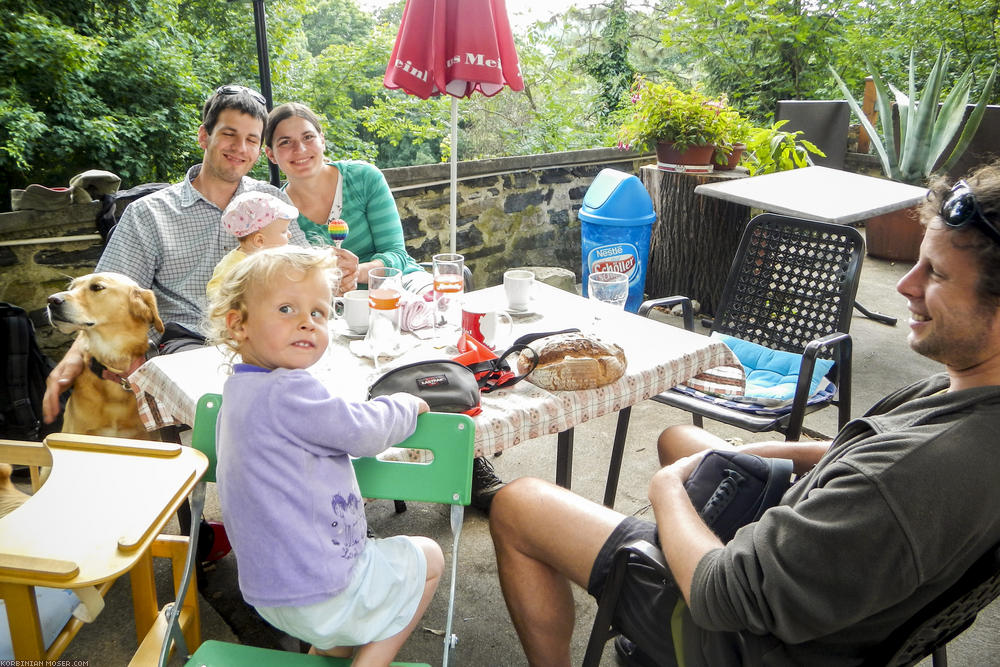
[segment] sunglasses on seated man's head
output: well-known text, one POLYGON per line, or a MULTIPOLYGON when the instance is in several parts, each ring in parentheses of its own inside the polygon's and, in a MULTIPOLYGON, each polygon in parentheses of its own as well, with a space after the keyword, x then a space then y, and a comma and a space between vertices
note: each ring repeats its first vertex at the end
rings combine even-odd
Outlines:
POLYGON ((955 183, 940 209, 940 216, 949 227, 960 228, 970 224, 975 225, 996 243, 1000 244, 1000 230, 995 223, 986 218, 982 212, 971 188, 964 180, 960 180, 955 183))
POLYGON ((215 94, 220 95, 236 95, 244 92, 250 95, 253 100, 266 107, 266 99, 262 94, 250 88, 241 85, 227 84, 216 89, 215 94))

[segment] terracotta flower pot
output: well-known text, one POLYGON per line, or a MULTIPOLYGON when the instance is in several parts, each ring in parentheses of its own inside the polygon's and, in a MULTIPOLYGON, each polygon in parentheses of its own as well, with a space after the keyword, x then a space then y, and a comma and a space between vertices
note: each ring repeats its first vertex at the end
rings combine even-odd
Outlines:
POLYGON ((698 167, 700 171, 706 167, 705 171, 711 171, 713 154, 715 149, 713 145, 699 146, 691 146, 683 151, 675 150, 673 142, 658 142, 656 148, 657 159, 661 170, 666 165, 672 165, 698 167))
POLYGON ((727 164, 721 164, 715 163, 714 168, 721 171, 735 169, 746 149, 746 145, 741 143, 733 144, 731 153, 729 154, 727 164))
POLYGON ((919 222, 916 206, 868 218, 865 227, 867 254, 873 257, 889 260, 915 262, 918 258, 920 245, 924 231, 919 222))

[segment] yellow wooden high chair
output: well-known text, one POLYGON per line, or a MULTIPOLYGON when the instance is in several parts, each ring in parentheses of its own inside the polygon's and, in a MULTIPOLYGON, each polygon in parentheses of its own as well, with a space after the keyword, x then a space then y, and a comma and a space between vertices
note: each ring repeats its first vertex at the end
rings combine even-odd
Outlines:
POLYGON ((14 656, 20 661, 56 661, 85 622, 103 608, 103 596, 118 577, 127 572, 131 581, 137 638, 141 642, 154 625, 158 611, 152 557, 159 556, 172 558, 176 596, 183 599, 177 624, 188 642, 194 645, 200 642, 197 595, 180 588, 181 566, 187 553, 187 538, 159 534, 208 468, 207 459, 201 452, 175 444, 59 433, 47 436, 45 443, 0 440, 0 461, 30 466, 35 494, 0 521, 0 597, 5 602, 14 656), (73 589, 87 606, 77 610, 51 643, 44 641, 35 588, 73 589), (39 489, 38 466, 52 466, 47 481, 39 489))
MULTIPOLYGON (((442 664, 447 665, 450 650, 458 640, 451 634, 457 570, 458 544, 466 506, 471 500, 472 463, 474 454, 474 423, 468 416, 456 414, 429 413, 420 415, 415 433, 397 447, 430 450, 434 455, 431 463, 411 463, 368 458, 354 459, 354 467, 364 497, 451 504, 451 525, 453 536, 451 579, 442 664)), ((214 641, 207 641, 198 646, 186 664, 202 667, 257 665, 292 667, 330 667, 352 664, 349 659, 315 656, 214 641)), ((204 452, 211 461, 203 481, 215 481, 215 426, 222 399, 218 394, 208 394, 199 399, 192 437, 192 446, 204 452)), ((153 665, 151 650, 160 649, 159 664, 165 665, 173 644, 179 644, 184 655, 188 654, 183 635, 176 630, 172 609, 168 608, 161 616, 162 630, 150 635, 131 665, 153 665)), ((204 483, 198 485, 199 497, 192 495, 191 536, 179 591, 188 591, 196 553, 197 534, 204 503, 204 483)), ((396 666, 413 663, 391 663, 396 666)))

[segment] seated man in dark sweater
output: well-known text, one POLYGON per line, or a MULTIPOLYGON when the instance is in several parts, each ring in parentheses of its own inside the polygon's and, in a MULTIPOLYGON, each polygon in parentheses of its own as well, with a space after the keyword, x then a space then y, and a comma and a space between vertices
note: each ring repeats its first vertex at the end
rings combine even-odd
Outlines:
POLYGON ((896 285, 910 309, 908 342, 914 351, 943 364, 945 372, 895 392, 849 423, 830 444, 770 443, 746 446, 746 452, 793 459, 797 473, 806 473, 761 520, 747 525, 725 546, 701 520, 682 486, 707 448, 727 446, 717 438, 693 427, 672 427, 659 436, 662 468, 653 475, 649 490, 656 523, 625 516, 541 480, 522 478, 506 486, 495 498, 490 519, 502 590, 525 653, 531 665, 569 665, 574 618, 570 581, 598 596, 608 574, 614 549, 635 539, 659 540, 674 580, 643 582, 632 577, 615 623, 655 665, 856 665, 902 623, 954 583, 975 560, 1000 540, 1000 446, 995 435, 1000 427, 1000 164, 983 168, 953 186, 939 180, 920 210, 926 230, 917 264, 896 285))

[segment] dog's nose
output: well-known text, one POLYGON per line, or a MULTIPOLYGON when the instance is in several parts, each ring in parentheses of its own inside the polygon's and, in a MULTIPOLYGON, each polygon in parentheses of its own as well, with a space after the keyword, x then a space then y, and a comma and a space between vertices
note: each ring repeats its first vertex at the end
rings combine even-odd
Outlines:
POLYGON ((56 305, 56 306, 60 305, 64 302, 64 298, 62 297, 62 293, 58 293, 49 296, 47 300, 50 305, 56 305))

